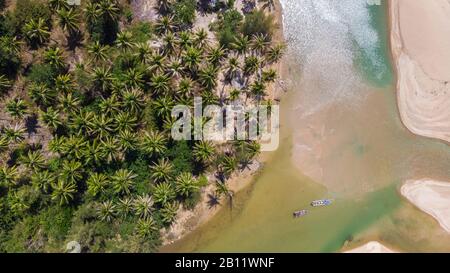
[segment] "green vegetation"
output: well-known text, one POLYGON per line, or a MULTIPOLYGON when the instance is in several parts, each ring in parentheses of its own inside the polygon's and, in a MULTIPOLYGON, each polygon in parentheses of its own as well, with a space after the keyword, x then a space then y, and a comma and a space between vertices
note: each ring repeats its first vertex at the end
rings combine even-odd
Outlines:
POLYGON ((180 208, 191 209, 201 200, 200 188, 217 183, 216 198, 226 197, 231 200, 232 192, 225 183, 231 174, 251 161, 259 153, 259 144, 251 141, 239 141, 220 144, 203 141, 175 141, 170 137, 172 107, 177 104, 192 104, 192 96, 202 96, 205 103, 224 103, 236 100, 266 103, 267 87, 277 78, 276 71, 268 67, 281 58, 285 46, 271 43, 272 26, 269 22, 271 17, 260 11, 244 16, 229 6, 213 28, 219 42, 210 41, 207 30, 193 28, 196 17, 196 0, 158 1, 159 19, 154 22, 140 22, 135 20, 127 1, 103 0, 85 0, 81 6, 70 6, 62 0, 20 0, 16 7, 0 16, 0 102, 4 106, 0 114, 4 122, 0 130, 0 252, 45 252, 64 251, 66 243, 73 240, 80 242, 84 252, 121 252, 154 251, 161 243, 160 230, 173 222, 180 208), (220 177, 220 182, 208 181, 207 177, 220 177), (232 81, 238 81, 241 87, 232 86, 232 81))

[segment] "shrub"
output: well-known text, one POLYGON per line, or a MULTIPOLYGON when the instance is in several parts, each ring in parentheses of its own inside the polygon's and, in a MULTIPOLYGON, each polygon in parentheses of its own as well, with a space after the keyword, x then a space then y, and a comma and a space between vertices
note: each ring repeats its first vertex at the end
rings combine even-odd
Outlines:
POLYGON ((272 15, 267 15, 261 10, 256 10, 246 15, 244 22, 242 26, 242 33, 248 36, 251 36, 257 34, 267 35, 269 38, 272 36, 274 27, 274 19, 272 15))
POLYGON ((222 19, 216 26, 216 31, 218 39, 221 45, 228 48, 230 44, 235 41, 235 38, 238 33, 240 25, 241 27, 243 17, 239 11, 232 9, 225 12, 222 19))
POLYGON ((51 28, 51 12, 48 6, 45 1, 39 0, 21 0, 17 2, 14 12, 7 14, 8 18, 11 22, 12 27, 15 29, 16 34, 19 34, 25 24, 32 19, 42 18, 46 22, 49 29, 51 28))
POLYGON ((176 23, 183 25, 191 25, 194 21, 196 17, 195 10, 196 12, 196 1, 194 0, 178 0, 175 4, 173 8, 174 18, 176 23))

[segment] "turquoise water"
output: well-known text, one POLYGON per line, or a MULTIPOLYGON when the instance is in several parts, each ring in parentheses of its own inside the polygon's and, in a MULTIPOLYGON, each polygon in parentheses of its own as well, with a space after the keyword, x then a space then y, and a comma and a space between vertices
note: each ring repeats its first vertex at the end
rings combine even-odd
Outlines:
POLYGON ((355 64, 362 73, 363 77, 372 84, 379 87, 387 87, 393 83, 393 70, 390 60, 387 25, 387 2, 382 0, 381 5, 373 5, 368 8, 370 16, 370 24, 377 33, 378 41, 377 45, 374 50, 375 59, 362 48, 356 45, 355 64))

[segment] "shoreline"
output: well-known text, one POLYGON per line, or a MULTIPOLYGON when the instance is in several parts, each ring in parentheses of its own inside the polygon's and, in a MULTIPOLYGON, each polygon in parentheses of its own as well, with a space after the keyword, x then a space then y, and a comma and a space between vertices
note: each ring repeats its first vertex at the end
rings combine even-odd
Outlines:
POLYGON ((446 232, 450 234, 450 183, 426 178, 418 180, 407 180, 402 186, 400 190, 401 195, 420 210, 433 217, 446 232))
POLYGON ((445 15, 450 13, 450 4, 442 0, 434 2, 434 6, 418 1, 391 0, 388 5, 389 29, 389 39, 394 70, 396 78, 397 104, 401 120, 405 127, 414 134, 439 140, 449 144, 450 140, 450 84, 450 65, 445 63, 450 47, 450 27, 442 22, 448 21, 450 26, 450 19, 445 18, 445 15), (425 21, 418 22, 413 18, 422 17, 425 21), (445 8, 446 14, 438 9, 445 8), (433 18, 428 18, 429 14, 433 14, 433 18), (441 58, 442 54, 446 55, 441 58))
MULTIPOLYGON (((227 209, 226 201, 222 203, 224 199, 220 199, 221 203, 213 207, 208 206, 209 195, 214 189, 214 183, 210 183, 201 190, 201 198, 197 205, 192 210, 181 208, 173 224, 161 233, 162 243, 160 249, 178 241, 185 237, 192 232, 209 221, 223 209, 227 209)), ((252 185, 252 184, 265 163, 271 158, 270 154, 265 153, 259 155, 248 169, 234 173, 227 182, 228 188, 236 194, 238 192, 252 185)), ((284 82, 288 69, 284 58, 272 67, 277 71, 279 79, 268 89, 268 97, 278 101, 284 92, 284 82)), ((273 42, 284 42, 282 6, 279 0, 275 0, 275 9, 273 12, 276 27, 273 36, 273 42)))

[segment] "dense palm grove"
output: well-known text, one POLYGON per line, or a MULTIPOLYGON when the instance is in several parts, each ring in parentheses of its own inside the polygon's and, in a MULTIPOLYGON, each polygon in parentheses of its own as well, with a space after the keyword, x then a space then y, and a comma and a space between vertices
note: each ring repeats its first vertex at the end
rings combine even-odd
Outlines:
POLYGON ((277 74, 271 66, 281 58, 285 46, 272 43, 273 19, 269 14, 273 7, 273 1, 261 1, 261 9, 244 14, 234 8, 234 1, 213 1, 179 0, 160 0, 155 7, 159 18, 147 23, 135 19, 129 1, 101 0, 81 0, 81 6, 69 6, 65 0, 31 0, 9 1, 0 0, 0 91, 1 97, 0 126, 0 252, 64 251, 66 242, 73 240, 79 241, 84 251, 154 251, 160 243, 160 230, 171 224, 180 208, 193 208, 200 198, 200 188, 210 183, 216 183, 215 197, 219 200, 231 195, 226 183, 227 178, 242 165, 248 164, 259 152, 258 144, 250 141, 237 141, 221 144, 204 141, 175 141, 170 138, 170 130, 175 118, 171 117, 171 108, 177 104, 193 105, 193 96, 201 96, 205 104, 222 104, 237 100, 271 104, 271 100, 265 100, 268 86, 276 80, 277 74), (207 30, 193 27, 197 13, 215 13, 219 18, 209 26, 216 39, 209 38, 207 30))

